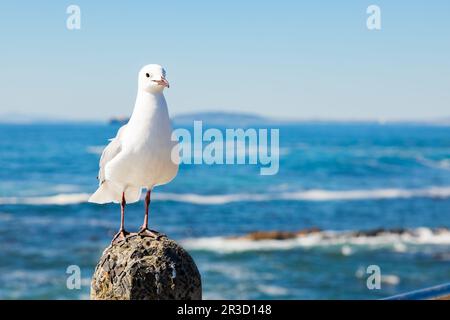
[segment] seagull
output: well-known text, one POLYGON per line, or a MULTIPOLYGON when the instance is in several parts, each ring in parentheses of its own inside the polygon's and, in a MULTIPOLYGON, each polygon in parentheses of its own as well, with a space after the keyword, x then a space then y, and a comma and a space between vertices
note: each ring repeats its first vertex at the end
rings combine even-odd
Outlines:
POLYGON ((89 198, 89 202, 101 204, 113 202, 121 204, 121 219, 119 232, 114 236, 112 243, 116 243, 126 239, 130 233, 126 231, 124 226, 125 204, 139 201, 142 189, 146 189, 144 222, 137 235, 157 238, 157 232, 148 229, 148 216, 151 192, 154 187, 168 183, 178 174, 178 160, 177 143, 171 139, 172 131, 167 105, 163 92, 165 88, 169 88, 169 84, 166 78, 166 71, 162 66, 155 64, 150 64, 143 67, 138 73, 138 88, 136 100, 133 112, 128 122, 118 130, 116 137, 112 139, 103 151, 100 159, 98 176, 99 186, 95 193, 89 198))

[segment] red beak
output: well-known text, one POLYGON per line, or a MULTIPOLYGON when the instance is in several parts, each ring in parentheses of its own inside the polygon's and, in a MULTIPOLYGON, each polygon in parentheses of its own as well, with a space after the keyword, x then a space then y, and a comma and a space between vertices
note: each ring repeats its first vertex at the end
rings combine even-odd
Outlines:
POLYGON ((152 80, 154 81, 159 85, 161 85, 168 88, 170 87, 169 82, 163 77, 161 77, 161 80, 152 80))

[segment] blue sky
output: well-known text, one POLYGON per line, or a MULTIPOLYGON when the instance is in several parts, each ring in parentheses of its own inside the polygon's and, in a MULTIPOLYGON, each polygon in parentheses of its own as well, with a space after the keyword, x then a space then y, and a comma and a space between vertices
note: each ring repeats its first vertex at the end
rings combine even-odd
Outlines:
POLYGON ((45 1, 11 1, 0 5, 1 74, 0 79, 1 94, 0 113, 40 114, 73 119, 105 119, 115 115, 131 114, 136 92, 136 75, 141 66, 148 63, 160 63, 166 68, 171 87, 166 93, 171 115, 204 110, 243 111, 284 118, 383 119, 416 119, 450 117, 450 1, 303 1, 171 1, 115 2, 109 1, 45 1), (366 9, 371 3, 381 7, 382 31, 369 31, 366 27, 366 9), (81 7, 81 30, 72 31, 66 30, 66 7, 75 3, 81 7))

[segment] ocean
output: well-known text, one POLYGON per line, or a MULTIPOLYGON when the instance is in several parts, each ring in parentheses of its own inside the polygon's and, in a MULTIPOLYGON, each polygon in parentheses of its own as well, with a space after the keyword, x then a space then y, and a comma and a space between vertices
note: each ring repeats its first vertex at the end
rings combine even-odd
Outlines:
MULTIPOLYGON (((375 299, 446 282, 450 279, 450 126, 407 124, 343 123, 301 123, 280 126, 280 161, 278 175, 260 176, 260 167, 253 165, 182 165, 176 178, 170 184, 155 188, 150 215, 150 227, 166 234, 184 246, 195 260, 202 276, 204 299, 375 299), (252 241, 241 237, 256 231, 298 231, 308 228, 317 228, 322 230, 293 239, 252 241), (367 285, 367 267, 377 265, 381 272, 381 289, 369 289, 367 285)), ((87 203, 86 199, 97 187, 98 160, 108 138, 114 137, 118 127, 111 124, 1 124, 0 132, 0 299, 89 299, 90 278, 102 252, 118 229, 120 210, 117 204, 101 205, 87 203), (68 289, 66 269, 72 265, 79 266, 81 271, 81 289, 68 289)), ((136 231, 142 223, 144 208, 142 202, 126 206, 126 229, 136 231)))

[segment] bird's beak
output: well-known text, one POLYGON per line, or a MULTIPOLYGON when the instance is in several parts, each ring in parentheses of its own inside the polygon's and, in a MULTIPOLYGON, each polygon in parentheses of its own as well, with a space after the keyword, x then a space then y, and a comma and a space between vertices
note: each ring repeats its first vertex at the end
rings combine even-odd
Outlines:
POLYGON ((170 87, 169 82, 165 79, 166 78, 162 76, 161 79, 162 80, 152 80, 154 81, 159 85, 161 85, 168 88, 170 87))

